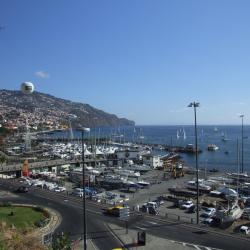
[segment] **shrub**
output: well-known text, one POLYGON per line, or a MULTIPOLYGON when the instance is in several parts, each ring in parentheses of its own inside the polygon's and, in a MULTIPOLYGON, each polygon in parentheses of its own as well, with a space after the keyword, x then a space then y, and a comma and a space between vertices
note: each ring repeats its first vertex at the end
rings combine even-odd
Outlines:
POLYGON ((1 207, 12 207, 12 204, 9 202, 4 202, 0 204, 1 207))
POLYGON ((38 212, 42 212, 43 214, 44 210, 42 207, 33 207, 33 210, 38 212))

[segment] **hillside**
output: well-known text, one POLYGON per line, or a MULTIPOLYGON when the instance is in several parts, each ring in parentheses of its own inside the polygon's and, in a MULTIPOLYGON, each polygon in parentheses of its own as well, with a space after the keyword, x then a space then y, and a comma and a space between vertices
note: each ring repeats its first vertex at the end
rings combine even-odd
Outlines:
POLYGON ((117 126, 134 125, 133 121, 123 118, 118 118, 116 115, 107 113, 93 107, 88 104, 79 103, 54 97, 54 96, 38 92, 33 93, 28 95, 24 94, 20 91, 0 90, 0 123, 6 123, 10 126, 14 126, 21 127, 26 125, 26 119, 29 125, 43 129, 46 128, 53 128, 51 129, 61 128, 68 125, 70 120, 72 124, 72 127, 77 127, 80 125, 87 127, 102 126, 117 126))

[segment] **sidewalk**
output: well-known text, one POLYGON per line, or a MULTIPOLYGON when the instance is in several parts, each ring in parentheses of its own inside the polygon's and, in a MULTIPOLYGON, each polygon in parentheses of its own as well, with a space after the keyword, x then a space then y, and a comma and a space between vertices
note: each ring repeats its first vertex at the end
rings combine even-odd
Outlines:
MULTIPOLYGON (((87 249, 90 250, 99 250, 94 244, 92 240, 91 239, 87 239, 87 249)), ((72 250, 82 250, 83 248, 83 240, 78 243, 75 243, 75 246, 72 247, 72 250)))
POLYGON ((146 245, 144 246, 139 246, 135 243, 137 243, 137 233, 138 231, 130 229, 128 230, 128 234, 126 234, 126 229, 113 224, 108 224, 108 226, 115 236, 120 239, 120 240, 123 244, 125 248, 125 249, 129 249, 133 250, 137 249, 142 250, 163 250, 167 249, 184 250, 198 249, 193 245, 188 246, 187 244, 180 242, 173 241, 166 239, 165 239, 148 234, 146 234, 146 245))

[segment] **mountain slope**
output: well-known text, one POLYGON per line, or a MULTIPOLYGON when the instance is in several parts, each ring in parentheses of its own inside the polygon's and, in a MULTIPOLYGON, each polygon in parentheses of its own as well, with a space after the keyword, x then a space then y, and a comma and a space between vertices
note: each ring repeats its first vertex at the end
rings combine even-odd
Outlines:
POLYGON ((57 125, 69 124, 69 118, 73 126, 75 127, 80 125, 88 127, 101 126, 113 126, 134 125, 133 121, 123 118, 118 118, 116 115, 107 113, 93 107, 88 104, 79 103, 54 97, 54 96, 38 92, 35 92, 31 94, 24 94, 20 91, 0 90, 0 114, 3 120, 8 123, 15 124, 19 127, 21 126, 25 126, 27 119, 28 123, 42 128, 50 126, 54 128, 57 125))

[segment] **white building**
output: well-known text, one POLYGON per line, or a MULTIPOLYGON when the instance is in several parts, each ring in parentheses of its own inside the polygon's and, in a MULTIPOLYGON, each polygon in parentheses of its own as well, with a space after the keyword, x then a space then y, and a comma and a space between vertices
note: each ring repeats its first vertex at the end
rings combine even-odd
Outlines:
POLYGON ((143 162, 145 164, 150 166, 155 169, 156 168, 162 167, 163 165, 163 161, 162 161, 160 156, 156 156, 149 154, 151 155, 146 155, 142 156, 143 162))

